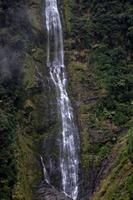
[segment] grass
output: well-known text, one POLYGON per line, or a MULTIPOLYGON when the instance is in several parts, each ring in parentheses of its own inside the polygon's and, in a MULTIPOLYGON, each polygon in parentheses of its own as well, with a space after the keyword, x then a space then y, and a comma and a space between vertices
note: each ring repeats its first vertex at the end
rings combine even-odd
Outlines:
POLYGON ((122 137, 118 143, 115 146, 112 151, 112 155, 116 155, 114 157, 114 159, 110 160, 109 169, 106 173, 106 174, 104 178, 101 182, 100 185, 94 194, 93 198, 91 199, 96 200, 131 200, 132 195, 133 195, 131 187, 132 189, 133 187, 133 167, 131 162, 129 159, 128 154, 127 135, 123 137, 122 137))

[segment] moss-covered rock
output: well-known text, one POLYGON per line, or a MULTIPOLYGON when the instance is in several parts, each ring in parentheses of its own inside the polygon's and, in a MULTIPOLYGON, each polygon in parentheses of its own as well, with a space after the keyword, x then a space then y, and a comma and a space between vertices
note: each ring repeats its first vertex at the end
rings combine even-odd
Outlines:
POLYGON ((31 135, 26 135, 28 134, 21 132, 23 131, 22 129, 18 129, 18 134, 16 139, 17 143, 17 153, 16 157, 18 174, 18 176, 17 174, 18 180, 14 188, 13 195, 13 199, 16 200, 20 200, 24 199, 26 200, 30 200, 34 199, 35 191, 36 190, 35 187, 39 182, 41 179, 42 174, 41 170, 38 170, 39 166, 41 169, 41 164, 39 165, 37 158, 39 159, 39 156, 37 152, 35 140, 35 133, 31 133, 31 135))
POLYGON ((38 1, 33 0, 29 0, 27 3, 29 8, 28 11, 28 17, 31 24, 34 29, 35 30, 40 31, 42 28, 42 18, 41 14, 43 10, 42 9, 44 5, 43 6, 44 2, 42 0, 38 1))
POLYGON ((128 153, 127 136, 126 137, 122 137, 111 151, 111 155, 109 158, 109 165, 107 171, 106 169, 104 173, 104 177, 96 191, 92 199, 97 200, 101 199, 102 200, 107 200, 105 199, 114 200, 112 199, 130 200, 132 197, 132 192, 131 188, 133 187, 132 182, 133 184, 133 167, 128 157, 128 153))

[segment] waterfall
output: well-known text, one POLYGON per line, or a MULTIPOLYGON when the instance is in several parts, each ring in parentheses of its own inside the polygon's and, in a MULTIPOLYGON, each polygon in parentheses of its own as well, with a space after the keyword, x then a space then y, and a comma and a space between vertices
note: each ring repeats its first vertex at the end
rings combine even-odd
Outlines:
POLYGON ((50 180, 46 169, 45 166, 42 156, 40 154, 41 165, 42 163, 43 173, 44 179, 47 184, 50 184, 50 180))
POLYGON ((60 165, 62 181, 62 189, 65 194, 74 200, 76 200, 78 196, 78 190, 79 192, 78 183, 78 176, 79 168, 78 170, 79 162, 78 157, 79 143, 79 139, 77 127, 75 126, 73 112, 66 88, 67 81, 66 77, 64 61, 64 49, 63 44, 62 27, 59 13, 56 0, 45 0, 45 10, 46 24, 48 41, 47 50, 47 66, 49 69, 50 76, 55 86, 57 95, 58 110, 59 110, 61 122, 61 135, 60 158, 60 165))

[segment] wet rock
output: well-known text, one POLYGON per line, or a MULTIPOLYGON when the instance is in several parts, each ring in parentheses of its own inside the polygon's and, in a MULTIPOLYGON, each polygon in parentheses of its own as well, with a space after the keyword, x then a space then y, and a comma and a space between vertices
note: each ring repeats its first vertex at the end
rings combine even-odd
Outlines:
POLYGON ((57 189, 50 185, 44 184, 39 188, 38 193, 38 195, 36 199, 37 200, 72 200, 72 199, 66 196, 63 192, 59 192, 57 189))

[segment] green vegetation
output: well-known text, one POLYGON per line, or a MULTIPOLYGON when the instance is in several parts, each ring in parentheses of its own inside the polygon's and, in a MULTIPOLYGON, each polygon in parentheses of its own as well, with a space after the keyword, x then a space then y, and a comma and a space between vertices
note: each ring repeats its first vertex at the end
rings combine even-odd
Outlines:
MULTIPOLYGON (((15 1, 10 4, 10 2, 0 1, 0 15, 3 19, 0 23, 0 36, 1 40, 0 45, 0 113, 0 200, 7 200, 11 199, 18 200, 33 200, 33 194, 38 183, 41 179, 42 174, 39 161, 39 150, 38 144, 43 136, 37 129, 36 124, 37 122, 39 125, 39 118, 34 119, 33 112, 37 115, 39 111, 36 113, 37 102, 33 99, 41 98, 46 99, 45 95, 41 96, 42 92, 42 88, 41 83, 37 82, 35 65, 39 67, 43 59, 41 56, 43 50, 40 47, 39 40, 35 42, 34 41, 38 34, 37 29, 33 31, 32 24, 29 23, 29 19, 26 15, 25 9, 21 1, 15 1), (36 47, 36 51, 32 52, 34 46, 36 47), (37 170, 39 166, 40 170, 37 170)), ((33 19, 37 18, 37 9, 40 15, 41 2, 39 4, 39 9, 36 4, 36 14, 33 19)), ((28 9, 32 12, 32 6, 28 9)))
MULTIPOLYGON (((68 92, 74 108, 77 123, 79 128, 81 143, 81 152, 82 180, 81 180, 83 195, 88 191, 92 192, 96 189, 92 198, 95 200, 132 200, 133 176, 133 130, 132 126, 133 120, 133 71, 132 54, 133 32, 133 14, 132 1, 128 0, 111 0, 107 1, 103 0, 79 0, 75 1, 69 0, 59 0, 59 4, 63 21, 64 40, 65 52, 65 61, 68 71, 68 92)), ((52 160, 54 172, 51 178, 53 185, 59 185, 60 180, 58 163, 59 161, 59 154, 57 141, 58 137, 59 123, 55 99, 55 91, 47 76, 46 61, 46 35, 42 29, 41 13, 42 11, 42 0, 38 1, 33 0, 27 1, 24 6, 22 1, 15 1, 11 2, 3 0, 0 3, 0 16, 1 20, 0 25, 0 87, 0 200, 33 200, 38 186, 41 180, 42 174, 39 159, 39 155, 41 152, 47 164, 50 158, 52 160), (38 69, 42 76, 41 78, 38 74, 38 69)))
POLYGON ((128 157, 128 151, 129 145, 127 145, 127 137, 122 137, 120 140, 112 150, 113 160, 109 160, 109 171, 106 171, 106 174, 100 185, 94 195, 94 200, 111 200, 115 199, 122 200, 131 200, 133 195, 132 186, 133 188, 133 168, 131 162, 128 157))
MULTIPOLYGON (((13 69, 12 74, 10 74, 7 68, 7 72, 6 69, 7 66, 4 66, 5 70, 1 68, 0 73, 0 196, 1 200, 7 200, 11 199, 12 193, 13 188, 16 181, 17 181, 17 177, 16 156, 15 156, 17 152, 16 146, 17 148, 16 141, 16 132, 18 124, 17 119, 17 111, 18 111, 22 101, 21 94, 23 97, 23 88, 21 82, 21 77, 17 70, 13 69), (18 76, 15 75, 18 73, 18 76)), ((3 58, 7 60, 6 56, 3 58)))
MULTIPOLYGON (((99 178, 102 178, 102 174, 99 175, 104 164, 108 162, 108 158, 112 153, 111 149, 119 143, 119 139, 122 134, 127 135, 126 129, 130 129, 130 137, 129 137, 128 142, 126 159, 130 159, 132 163, 132 148, 133 144, 132 137, 132 129, 129 128, 132 126, 133 107, 132 103, 133 95, 133 86, 132 82, 133 78, 132 49, 132 42, 133 35, 132 28, 133 24, 132 19, 133 14, 132 3, 131 1, 121 1, 117 0, 109 1, 104 0, 100 1, 93 0, 91 1, 85 0, 75 1, 72 7, 73 11, 71 14, 71 34, 66 36, 66 43, 67 50, 66 55, 68 64, 69 80, 70 78, 69 89, 71 98, 76 108, 81 137, 81 158, 84 170, 83 171, 83 175, 86 180, 85 186, 88 184, 88 188, 92 189, 89 183, 95 185, 95 181, 99 183, 99 178), (93 178, 89 173, 93 173, 93 178), (72 45, 67 46, 68 42, 72 45)), ((131 173, 131 167, 128 172, 131 173)), ((121 194, 119 198, 123 198, 121 194)), ((113 199, 117 199, 116 195, 113 199)), ((116 185, 116 191, 117 189, 117 183, 116 185)), ((106 196, 106 199, 110 198, 106 196)), ((129 186, 128 180, 127 185, 129 186)))
POLYGON ((133 128, 132 126, 129 130, 128 141, 127 139, 128 151, 128 157, 130 160, 132 164, 133 162, 133 128))
POLYGON ((1 98, 0 101, 1 106, 0 111, 0 156, 0 186, 1 190, 0 192, 1 200, 6 200, 10 199, 11 195, 12 195, 11 191, 16 180, 16 162, 14 154, 15 150, 15 138, 14 133, 16 126, 16 120, 14 116, 15 114, 15 109, 13 103, 8 95, 9 95, 6 88, 1 86, 0 91, 0 96, 4 98, 1 98), (2 96, 5 94, 6 92, 6 96, 2 96))
POLYGON ((100 87, 104 88, 106 92, 106 96, 102 100, 98 106, 97 111, 97 115, 104 116, 105 119, 111 119, 115 124, 120 125, 125 125, 130 120, 133 113, 133 109, 132 102, 133 95, 132 82, 133 78, 132 51, 132 42, 133 35, 132 28, 133 26, 132 21, 132 17, 133 13, 131 1, 121 1, 117 0, 109 1, 97 1, 81 1, 81 5, 77 5, 74 12, 77 14, 76 8, 80 10, 82 14, 81 16, 73 19, 73 34, 77 39, 79 48, 88 48, 92 51, 89 55, 89 63, 92 67, 94 75, 95 76, 100 87))

